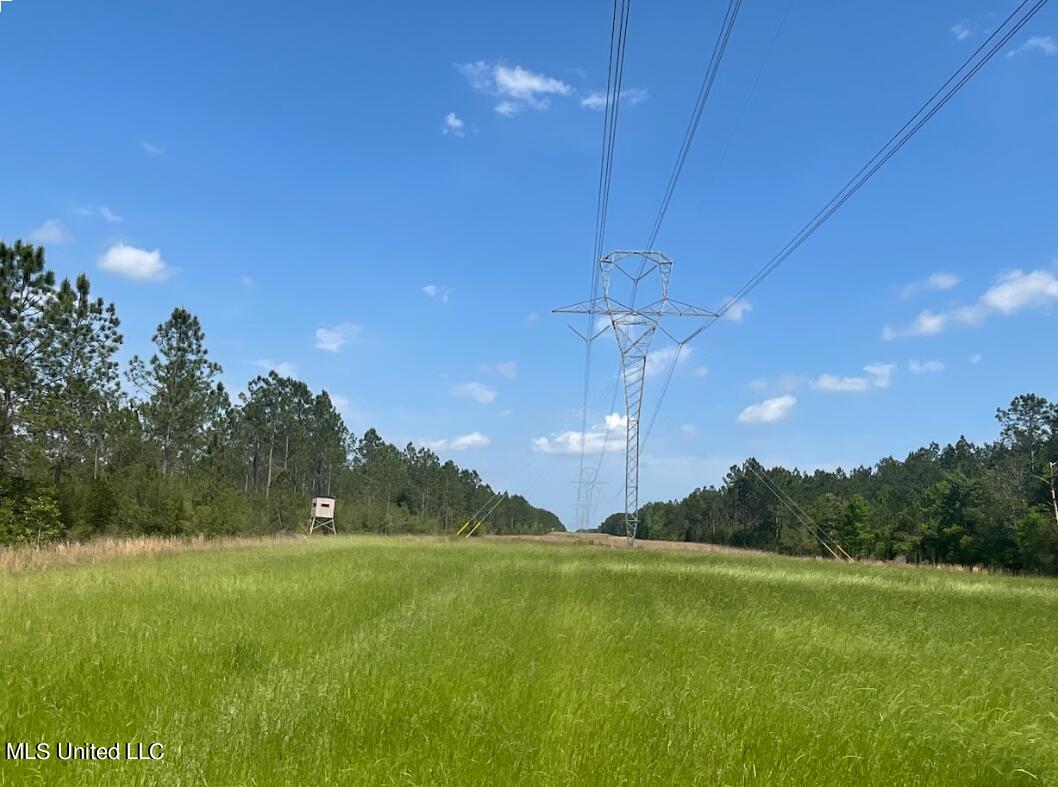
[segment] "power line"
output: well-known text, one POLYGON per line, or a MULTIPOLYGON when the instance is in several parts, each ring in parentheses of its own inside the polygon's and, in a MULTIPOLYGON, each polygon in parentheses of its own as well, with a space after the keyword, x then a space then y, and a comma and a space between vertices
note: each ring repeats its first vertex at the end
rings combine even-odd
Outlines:
POLYGON ((599 277, 602 287, 601 297, 555 309, 555 313, 584 314, 605 314, 613 330, 621 360, 621 374, 625 396, 625 521, 629 548, 634 545, 638 519, 640 434, 641 410, 649 347, 661 320, 667 317, 705 317, 713 314, 672 298, 668 292, 673 262, 659 252, 648 250, 612 252, 599 261, 599 277), (643 259, 659 282, 659 298, 647 307, 633 308, 625 305, 616 298, 614 284, 629 285, 646 274, 634 276, 626 269, 627 263, 640 259, 639 268, 644 269, 643 259))
POLYGON ((615 0, 614 7, 614 26, 611 32, 611 49, 604 119, 603 157, 601 162, 597 212, 597 221, 593 264, 601 256, 604 244, 610 189, 612 178, 617 126, 623 80, 623 75, 630 7, 631 0, 621 0, 620 14, 618 18, 617 4, 615 0))
POLYGON ((712 176, 709 183, 710 187, 715 186, 719 179, 719 171, 726 158, 732 142, 740 133, 743 119, 756 94, 766 69, 771 60, 777 44, 785 28, 794 0, 787 0, 785 8, 759 66, 750 88, 745 94, 741 107, 718 155, 712 167, 712 176))
POLYGON ((1031 0, 1024 0, 1004 21, 952 75, 842 188, 787 244, 718 310, 718 317, 710 319, 695 335, 711 325, 754 289, 809 238, 839 209, 939 111, 949 102, 970 79, 1000 51, 1049 0, 1037 0, 1027 13, 1002 35, 978 62, 972 63, 1031 0))
MULTIPOLYGON (((607 453, 609 444, 608 435, 609 431, 604 418, 604 437, 597 461, 591 475, 591 480, 587 482, 589 490, 597 484, 599 475, 607 453)), ((618 383, 621 378, 621 365, 618 361, 617 375, 615 376, 613 390, 610 405, 606 412, 606 416, 614 412, 616 405, 619 388, 618 383)), ((587 525, 591 521, 593 507, 590 496, 585 502, 587 525)))
MULTIPOLYGON (((697 98, 687 127, 684 133, 674 166, 668 182, 648 241, 643 248, 652 251, 687 158, 707 102, 709 98, 732 32, 742 0, 730 0, 697 98)), ((631 304, 634 308, 639 283, 645 268, 641 266, 633 285, 631 295, 631 304)))
MULTIPOLYGON (((593 301, 597 295, 598 285, 597 261, 601 257, 605 238, 609 198, 612 179, 618 115, 623 77, 624 62, 631 0, 614 0, 611 24, 610 47, 604 114, 602 153, 600 167, 590 290, 593 301)), ((585 344, 581 430, 581 447, 578 480, 578 517, 583 520, 588 513, 585 509, 585 442, 583 437, 587 430, 588 410, 588 398, 590 387, 591 363, 594 328, 594 313, 588 313, 586 317, 586 328, 583 337, 585 344)))
POLYGON ((756 460, 751 459, 746 461, 745 465, 778 500, 786 507, 835 559, 843 559, 849 562, 856 562, 853 558, 830 533, 816 523, 793 498, 766 477, 756 460))
MULTIPOLYGON (((716 311, 716 316, 707 318, 702 326, 680 343, 681 347, 709 328, 758 286, 802 245, 834 214, 938 112, 1010 41, 1049 0, 1037 0, 1022 17, 1017 16, 1033 0, 1024 0, 1015 9, 956 70, 945 82, 882 147, 794 237, 763 267, 716 311), (1016 19, 1015 23, 1004 31, 1016 19)), ((668 386, 667 382, 653 414, 644 438, 644 444, 649 437, 668 386)), ((676 352, 668 373, 671 378, 679 352, 676 352)))
POLYGON ((653 411, 644 436, 642 449, 645 450, 646 443, 649 439, 662 403, 667 393, 683 347, 685 343, 680 342, 676 346, 676 351, 668 368, 662 389, 655 407, 653 411))
MULTIPOLYGON (((649 239, 644 248, 653 249, 655 243, 673 196, 717 75, 735 24, 743 0, 730 0, 689 122, 684 134, 674 167, 665 190, 649 239)), ((643 440, 644 447, 651 433, 657 412, 668 388, 684 344, 678 343, 671 363, 668 369, 657 409, 653 413, 643 440)), ((634 308, 639 283, 644 270, 641 262, 640 271, 632 287, 631 303, 634 308)), ((789 11, 789 3, 780 23, 780 30, 789 11)), ((761 78, 758 72, 757 81, 761 78)))
MULTIPOLYGON (((644 248, 651 251, 673 195, 703 113, 725 53, 742 0, 730 0, 727 13, 720 28, 706 74, 698 94, 688 127, 683 136, 673 170, 661 201, 650 242, 644 248)), ((624 55, 622 50, 619 55, 616 73, 616 84, 612 95, 607 84, 606 106, 607 112, 612 103, 615 109, 613 126, 609 128, 611 137, 616 133, 616 115, 621 95, 621 80, 623 76, 624 55)), ((596 259, 602 259, 602 252, 605 239, 605 208, 608 203, 608 178, 613 175, 607 174, 605 202, 602 180, 600 180, 600 219, 596 234, 596 259)), ((592 307, 586 310, 588 322, 584 336, 587 346, 585 353, 585 392, 587 387, 591 353, 591 343, 596 329, 592 322, 598 312, 592 307)), ((584 469, 584 442, 582 437, 581 467, 580 472, 578 510, 583 511, 586 518, 590 518, 590 504, 585 504, 583 493, 585 488, 584 469)), ((637 294, 647 263, 647 257, 643 256, 639 264, 639 273, 633 278, 631 302, 634 312, 637 294)), ((590 483, 594 486, 606 455, 606 440, 604 436, 602 450, 590 483)), ((598 294, 598 275, 591 279, 591 297, 589 303, 595 305, 598 294)), ((608 148, 609 154, 608 169, 613 169, 613 138, 608 148)), ((635 418, 635 435, 638 444, 639 404, 637 402, 635 418)), ((585 411, 582 427, 582 435, 587 431, 587 415, 585 411)), ((637 444, 635 475, 638 479, 638 448, 637 444)), ((634 537, 635 528, 633 524, 630 530, 630 545, 634 537)), ((650 344, 648 339, 646 344, 642 346, 644 365, 646 348, 650 344)), ((627 24, 626 17, 622 27, 626 33, 627 24)), ((615 390, 613 403, 617 403, 617 391, 615 390)), ((641 401, 641 382, 640 391, 636 401, 641 401)), ((607 171, 607 163, 603 164, 603 171, 607 171)), ((628 471, 626 467, 626 497, 628 471)), ((628 11, 622 7, 625 18, 628 11)), ((626 418, 632 418, 632 414, 626 414, 626 418)), ((615 2, 615 19, 617 10, 615 2)), ((638 491, 638 480, 635 485, 638 491)))
POLYGON ((675 165, 668 181, 648 242, 644 248, 653 249, 688 155, 706 104, 710 95, 733 29, 742 0, 730 0, 708 67, 678 153, 675 165))

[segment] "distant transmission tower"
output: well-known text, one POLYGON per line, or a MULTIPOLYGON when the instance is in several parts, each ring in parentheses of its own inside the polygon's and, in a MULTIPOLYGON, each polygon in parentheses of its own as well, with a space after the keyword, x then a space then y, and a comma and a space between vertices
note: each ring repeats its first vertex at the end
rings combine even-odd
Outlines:
POLYGON ((596 489, 605 486, 606 482, 598 480, 599 466, 586 472, 591 475, 582 481, 574 481, 578 486, 577 529, 583 531, 591 530, 592 514, 594 505, 593 500, 596 489))
POLYGON ((715 313, 670 298, 668 292, 673 262, 658 251, 641 251, 615 251, 598 260, 598 274, 602 289, 601 296, 573 305, 555 309, 555 313, 598 315, 606 319, 606 324, 598 327, 596 319, 590 320, 592 333, 585 335, 570 326, 583 340, 590 343, 609 330, 613 330, 621 357, 621 376, 624 384, 626 425, 625 466, 625 522, 629 548, 634 545, 638 522, 640 437, 639 430, 648 355, 655 331, 659 330, 679 345, 684 344, 660 325, 665 317, 717 318, 715 313), (642 307, 634 307, 636 296, 647 282, 651 284, 656 276, 659 292, 658 299, 642 307), (628 305, 618 299, 620 284, 626 284, 628 305))

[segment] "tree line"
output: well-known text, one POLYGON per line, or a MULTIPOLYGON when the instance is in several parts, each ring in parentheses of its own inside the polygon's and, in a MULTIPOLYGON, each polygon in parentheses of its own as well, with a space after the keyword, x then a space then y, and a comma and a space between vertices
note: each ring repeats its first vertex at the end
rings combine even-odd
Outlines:
MULTIPOLYGON (((302 381, 274 373, 255 377, 234 401, 219 380, 222 367, 209 357, 200 320, 184 308, 176 308, 153 334, 154 352, 149 358, 132 357, 123 372, 116 358, 123 340, 115 306, 92 294, 87 275, 57 283, 40 246, 0 243, 0 545, 83 539, 100 534, 261 534, 302 529, 312 495, 337 497, 338 530, 386 533, 440 533, 455 530, 495 494, 475 472, 409 443, 403 450, 384 441, 374 429, 353 436, 326 391, 315 393, 302 381)), ((485 528, 496 533, 538 533, 563 528, 556 515, 511 495, 497 507, 485 528)))
MULTIPOLYGON (((1058 574, 1058 406, 1035 394, 1024 394, 996 412, 1001 431, 997 441, 976 446, 964 438, 943 447, 935 443, 910 453, 904 460, 885 458, 872 467, 808 473, 777 467, 763 472, 764 480, 757 476, 755 460, 731 468, 720 487, 701 487, 680 501, 649 503, 641 508, 639 534, 641 538, 705 542, 799 554, 826 554, 825 548, 794 511, 798 506, 812 523, 856 558, 976 565, 1006 570, 1058 574), (785 504, 768 484, 791 499, 785 504)), ((603 533, 624 534, 624 514, 612 514, 600 525, 603 533)))

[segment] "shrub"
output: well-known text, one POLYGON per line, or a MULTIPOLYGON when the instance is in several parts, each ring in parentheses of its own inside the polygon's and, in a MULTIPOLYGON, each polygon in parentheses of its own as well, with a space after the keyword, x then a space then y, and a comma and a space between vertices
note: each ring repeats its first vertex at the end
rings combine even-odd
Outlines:
POLYGON ((39 545, 61 539, 65 534, 54 489, 43 484, 37 484, 20 478, 5 476, 0 481, 0 545, 39 545))

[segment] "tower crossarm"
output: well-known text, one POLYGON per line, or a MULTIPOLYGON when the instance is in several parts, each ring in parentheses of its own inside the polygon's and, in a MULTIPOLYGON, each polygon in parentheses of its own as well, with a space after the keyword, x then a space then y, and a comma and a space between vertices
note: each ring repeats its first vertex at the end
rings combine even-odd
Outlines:
MULTIPOLYGON (((593 283, 593 294, 602 293, 588 300, 555 309, 555 313, 589 315, 589 335, 584 335, 571 325, 573 331, 590 345, 598 337, 612 329, 620 355, 625 402, 625 520, 629 546, 633 546, 638 526, 640 425, 646 369, 652 341, 657 330, 674 339, 661 325, 669 317, 696 318, 707 323, 718 318, 717 313, 669 297, 669 283, 673 262, 661 253, 652 250, 636 251, 614 251, 597 261, 597 278, 593 283), (656 285, 655 300, 647 305, 635 307, 636 295, 649 276, 651 287, 656 285), (630 290, 629 304, 623 303, 614 296, 630 290), (603 324, 594 319, 595 315, 606 318, 603 324)), ((585 492, 582 458, 582 473, 578 506, 583 503, 585 492)))

